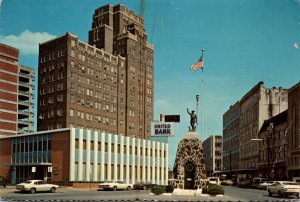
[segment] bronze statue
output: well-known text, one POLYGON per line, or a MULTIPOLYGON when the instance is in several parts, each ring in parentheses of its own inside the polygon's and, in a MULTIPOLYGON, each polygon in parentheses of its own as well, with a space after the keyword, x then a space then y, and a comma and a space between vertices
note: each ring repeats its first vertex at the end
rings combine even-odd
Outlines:
POLYGON ((190 116, 190 120, 191 130, 189 126, 189 129, 191 131, 195 131, 196 128, 195 123, 198 125, 197 118, 197 116, 194 112, 196 111, 192 110, 190 114, 188 107, 187 109, 187 112, 190 116))

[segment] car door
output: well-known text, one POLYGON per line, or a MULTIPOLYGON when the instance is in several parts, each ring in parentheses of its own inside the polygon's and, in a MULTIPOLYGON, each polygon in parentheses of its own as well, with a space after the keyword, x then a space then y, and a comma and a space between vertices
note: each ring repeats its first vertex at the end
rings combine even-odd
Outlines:
POLYGON ((41 192, 42 191, 48 191, 48 187, 46 183, 43 181, 39 181, 38 184, 41 192))
POLYGON ((271 193, 277 193, 277 192, 276 188, 278 184, 278 182, 273 183, 275 184, 269 186, 268 188, 271 193))

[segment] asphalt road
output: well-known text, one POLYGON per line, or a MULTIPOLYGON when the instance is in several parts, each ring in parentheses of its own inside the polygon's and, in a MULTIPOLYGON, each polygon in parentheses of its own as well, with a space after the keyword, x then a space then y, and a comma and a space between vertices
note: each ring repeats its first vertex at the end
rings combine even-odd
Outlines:
POLYGON ((225 195, 221 197, 207 196, 162 196, 150 195, 150 190, 113 191, 99 191, 86 189, 82 189, 64 188, 58 189, 56 193, 38 193, 34 194, 24 193, 12 190, 10 193, 6 193, 0 197, 0 201, 42 201, 54 201, 52 200, 59 201, 109 201, 107 200, 114 201, 251 201, 298 201, 295 197, 291 196, 288 198, 280 198, 276 196, 269 197, 267 192, 265 190, 243 189, 235 187, 228 187, 224 186, 225 195))

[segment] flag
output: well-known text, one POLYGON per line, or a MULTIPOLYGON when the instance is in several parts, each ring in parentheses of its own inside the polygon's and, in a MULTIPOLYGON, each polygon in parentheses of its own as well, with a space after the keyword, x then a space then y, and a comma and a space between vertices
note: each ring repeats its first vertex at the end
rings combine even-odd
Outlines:
POLYGON ((191 66, 191 70, 194 71, 195 71, 200 68, 203 70, 204 67, 203 54, 202 55, 195 64, 191 66))

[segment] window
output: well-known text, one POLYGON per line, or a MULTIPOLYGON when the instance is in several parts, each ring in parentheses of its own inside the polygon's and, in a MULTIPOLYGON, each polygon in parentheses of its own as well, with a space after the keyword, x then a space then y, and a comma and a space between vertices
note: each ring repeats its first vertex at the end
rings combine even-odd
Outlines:
POLYGON ((75 149, 79 149, 79 139, 77 137, 75 140, 75 149))
POLYGON ((90 148, 91 151, 95 150, 94 149, 94 141, 91 141, 90 148))
POLYGON ((70 109, 70 116, 73 117, 74 113, 73 109, 70 109))
POLYGON ((86 140, 83 140, 83 150, 86 150, 86 140))

